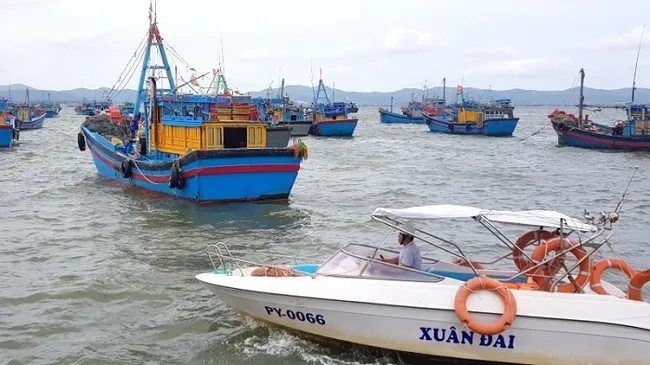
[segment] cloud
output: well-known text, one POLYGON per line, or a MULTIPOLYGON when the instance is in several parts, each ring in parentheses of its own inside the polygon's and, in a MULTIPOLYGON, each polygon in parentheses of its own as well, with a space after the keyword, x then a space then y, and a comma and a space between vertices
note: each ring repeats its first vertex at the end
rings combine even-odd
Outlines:
POLYGON ((489 58, 496 57, 500 58, 505 57, 516 57, 520 54, 513 48, 511 47, 473 47, 465 52, 465 56, 470 57, 482 57, 489 58))
POLYGON ((243 52, 239 55, 239 58, 244 61, 254 61, 265 60, 271 58, 271 51, 267 48, 259 48, 257 49, 250 49, 243 52))
POLYGON ((520 58, 504 60, 486 63, 470 69, 466 73, 469 75, 505 76, 513 76, 517 77, 526 76, 532 76, 544 71, 548 71, 552 69, 551 64, 548 59, 540 57, 534 57, 530 58, 520 58))
POLYGON ((428 52, 433 50, 435 46, 443 45, 440 38, 434 38, 432 34, 414 29, 410 29, 403 27, 393 27, 387 33, 382 44, 379 49, 380 53, 382 51, 389 53, 415 53, 428 52))
POLYGON ((344 67, 340 65, 335 67, 327 69, 327 72, 330 73, 350 73, 354 71, 354 70, 348 67, 344 67))
POLYGON ((425 53, 433 51, 439 46, 443 44, 440 38, 436 38, 430 33, 403 27, 393 27, 387 32, 382 41, 374 44, 366 45, 350 45, 342 47, 321 56, 320 58, 353 58, 392 54, 404 54, 425 53))
POLYGON ((610 51, 617 51, 628 49, 637 49, 641 41, 642 33, 643 35, 643 45, 645 46, 650 45, 650 37, 644 34, 643 33, 643 26, 638 26, 624 33, 613 32, 597 40, 593 43, 586 46, 587 49, 597 51, 601 51, 605 50, 610 51))

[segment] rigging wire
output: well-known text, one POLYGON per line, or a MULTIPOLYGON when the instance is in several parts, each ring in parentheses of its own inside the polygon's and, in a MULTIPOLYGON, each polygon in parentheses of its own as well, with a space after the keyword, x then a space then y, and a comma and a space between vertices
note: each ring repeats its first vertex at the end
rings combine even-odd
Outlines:
POLYGON ((110 96, 116 89, 119 83, 120 84, 125 72, 131 63, 136 57, 136 56, 141 49, 142 48, 144 50, 143 45, 147 39, 149 33, 147 30, 144 37, 139 44, 134 52, 132 57, 131 57, 118 77, 117 81, 115 83, 111 89, 108 93, 105 99, 107 101, 111 99, 110 96))

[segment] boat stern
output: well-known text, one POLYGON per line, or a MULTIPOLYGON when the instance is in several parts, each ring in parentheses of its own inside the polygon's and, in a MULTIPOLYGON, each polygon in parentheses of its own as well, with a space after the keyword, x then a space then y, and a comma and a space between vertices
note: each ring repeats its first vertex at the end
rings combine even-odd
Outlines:
POLYGON ((318 136, 352 136, 356 128, 359 119, 353 118, 348 119, 324 120, 313 124, 311 130, 311 134, 318 136))

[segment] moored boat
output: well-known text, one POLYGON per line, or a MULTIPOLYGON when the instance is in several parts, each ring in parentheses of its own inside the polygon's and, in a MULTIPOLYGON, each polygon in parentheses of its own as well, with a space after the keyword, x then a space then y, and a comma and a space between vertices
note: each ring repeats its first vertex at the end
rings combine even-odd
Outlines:
POLYGON ((420 101, 412 94, 412 100, 405 106, 401 106, 401 114, 393 111, 394 103, 394 98, 391 96, 390 109, 383 108, 379 108, 380 122, 391 124, 395 123, 402 124, 425 124, 424 113, 434 116, 444 111, 446 102, 445 98, 446 92, 446 78, 442 79, 442 99, 435 96, 430 96, 428 87, 425 82, 420 101))
MULTIPOLYGON (((451 134, 477 135, 492 136, 511 136, 516 128, 520 118, 514 116, 514 107, 510 99, 498 99, 488 103, 484 103, 480 104, 463 98, 461 102, 450 105, 451 110, 435 115, 424 113, 425 122, 431 132, 451 134)), ((462 96, 462 88, 459 84, 458 91, 462 96)))
POLYGON ((346 98, 346 107, 347 113, 358 113, 359 109, 356 103, 353 102, 348 99, 350 98, 346 98))
POLYGON ((207 95, 180 94, 176 92, 179 88, 175 83, 155 17, 150 6, 150 20, 148 40, 143 46, 146 47, 135 106, 136 115, 129 126, 121 126, 106 116, 91 117, 84 123, 78 136, 79 149, 84 150, 88 146, 99 175, 121 182, 172 196, 203 202, 249 201, 258 200, 287 200, 298 174, 301 162, 307 156, 307 147, 301 143, 289 147, 277 148, 267 148, 267 123, 232 119, 239 109, 237 103, 228 103, 229 99, 220 98, 207 95), (147 70, 163 70, 165 77, 147 77, 147 70), (153 51, 162 62, 162 66, 149 64, 153 51), (167 86, 157 87, 158 82, 166 81, 167 86))
POLYGON ((318 87, 312 106, 312 125, 310 130, 310 134, 318 136, 341 136, 348 137, 352 136, 357 126, 358 119, 350 116, 349 118, 345 102, 332 102, 329 98, 322 79, 322 71, 318 87), (324 101, 320 100, 323 95, 324 101))
POLYGON ((328 338, 393 350, 454 358, 498 362, 534 364, 645 364, 650 354, 650 304, 643 302, 639 288, 650 281, 650 271, 637 272, 618 260, 602 260, 591 270, 591 256, 610 241, 611 227, 619 218, 619 206, 614 212, 602 214, 596 224, 593 219, 583 222, 555 211, 501 211, 454 205, 436 205, 399 209, 376 209, 372 218, 402 232, 401 238, 411 236, 459 258, 449 262, 422 256, 421 270, 389 263, 383 255, 396 256, 398 252, 370 245, 349 243, 318 265, 310 258, 299 264, 278 265, 279 259, 265 259, 275 264, 264 264, 246 254, 231 252, 224 243, 208 246, 208 255, 215 271, 196 275, 197 279, 227 305, 247 316, 287 328, 328 338), (465 218, 477 221, 483 225, 512 251, 497 261, 483 262, 470 261, 459 245, 415 227, 407 222, 465 218), (609 267, 622 268, 631 278, 627 295, 614 285, 600 279, 600 274, 609 267), (533 229, 513 243, 496 227, 500 224, 533 229), (518 270, 489 269, 485 267, 512 256, 518 270), (567 254, 576 256, 577 264, 565 261, 567 254), (526 246, 535 247, 532 254, 525 253, 526 246))
POLYGON ((583 92, 585 75, 584 69, 580 69, 580 91, 578 116, 557 109, 548 115, 552 126, 558 137, 558 145, 596 149, 631 150, 650 150, 650 107, 631 102, 626 105, 626 120, 619 120, 612 126, 602 124, 591 121, 586 114, 583 118, 584 100, 583 92))
POLYGON ((15 141, 19 140, 19 130, 16 126, 15 121, 15 117, 9 112, 5 111, 8 103, 7 99, 2 98, 0 101, 0 147, 12 147, 15 141))

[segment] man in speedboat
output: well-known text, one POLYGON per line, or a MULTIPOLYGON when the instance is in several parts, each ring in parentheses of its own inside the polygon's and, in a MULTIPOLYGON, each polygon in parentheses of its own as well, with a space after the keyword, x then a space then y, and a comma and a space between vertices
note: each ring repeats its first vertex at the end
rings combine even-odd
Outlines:
POLYGON ((399 232, 397 239, 400 246, 400 251, 399 256, 386 259, 381 256, 378 260, 396 265, 405 266, 417 270, 421 270, 421 262, 422 262, 418 246, 414 242, 415 228, 411 222, 406 222, 399 227, 408 233, 399 232))

